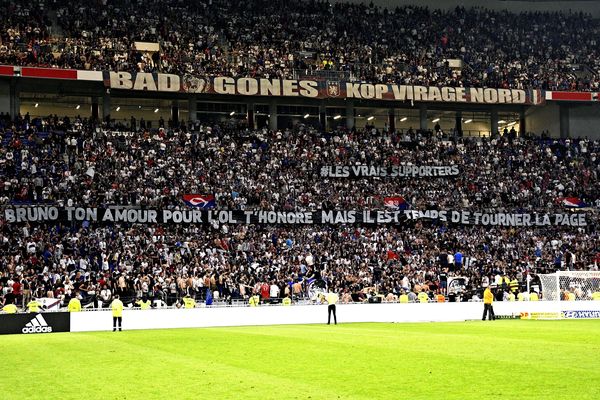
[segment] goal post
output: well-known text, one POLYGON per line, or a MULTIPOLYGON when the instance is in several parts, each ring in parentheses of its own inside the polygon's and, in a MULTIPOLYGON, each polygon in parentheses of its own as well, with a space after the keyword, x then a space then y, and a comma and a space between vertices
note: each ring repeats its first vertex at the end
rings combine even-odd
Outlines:
POLYGON ((600 271, 559 271, 552 274, 542 274, 538 275, 540 279, 541 285, 542 296, 544 300, 554 301, 575 300, 592 300, 594 293, 600 292, 600 271))

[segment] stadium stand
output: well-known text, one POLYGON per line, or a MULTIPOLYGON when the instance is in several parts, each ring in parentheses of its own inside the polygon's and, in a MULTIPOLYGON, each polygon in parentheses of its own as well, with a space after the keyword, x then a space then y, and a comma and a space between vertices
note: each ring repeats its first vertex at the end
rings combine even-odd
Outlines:
MULTIPOLYGON (((4 206, 27 204, 103 207, 114 205, 167 209, 184 208, 183 193, 213 193, 218 209, 311 211, 326 209, 386 209, 385 196, 406 196, 407 206, 415 209, 498 210, 510 212, 565 212, 562 199, 575 198, 592 209, 597 209, 600 142, 581 139, 559 140, 535 137, 496 136, 488 139, 449 137, 431 132, 393 133, 370 128, 325 133, 306 127, 280 131, 253 131, 194 125, 138 131, 118 131, 82 120, 51 118, 27 122, 6 123, 2 131, 0 199, 4 206), (437 165, 458 165, 458 176, 396 180, 383 178, 323 179, 318 172, 321 165, 371 165, 430 164, 433 159, 437 165)), ((589 213, 586 227, 482 227, 420 221, 401 225, 367 226, 216 225, 212 226, 65 224, 1 224, 2 269, 3 296, 18 294, 20 303, 32 297, 55 297, 67 302, 77 291, 86 303, 107 304, 112 294, 118 294, 129 303, 140 297, 160 299, 171 305, 186 294, 204 300, 208 288, 216 301, 246 301, 252 293, 261 293, 266 302, 274 292, 278 300, 289 292, 297 299, 308 297, 308 279, 323 279, 329 287, 342 293, 341 301, 395 301, 402 293, 426 291, 431 299, 451 277, 464 277, 458 299, 480 298, 481 288, 494 283, 508 291, 511 280, 517 279, 520 292, 526 290, 528 277, 564 268, 580 270, 596 268, 600 257, 596 213, 589 213)))
MULTIPOLYGON (((188 294, 201 301, 246 302, 253 294, 275 303, 288 294, 295 300, 311 298, 311 284, 324 285, 341 294, 340 302, 418 301, 444 294, 452 301, 480 300, 483 287, 500 286, 499 296, 522 293, 540 283, 536 276, 562 269, 597 270, 600 259, 598 212, 600 205, 600 140, 567 137, 593 110, 599 88, 598 42, 600 21, 587 14, 571 12, 512 13, 479 8, 435 10, 410 5, 388 10, 371 5, 309 1, 259 0, 242 3, 230 0, 187 1, 91 1, 37 0, 28 3, 0 0, 0 56, 3 111, 0 115, 0 207, 37 206, 187 210, 183 197, 188 194, 214 195, 215 209, 229 211, 418 210, 575 216, 585 208, 585 224, 534 224, 530 226, 487 226, 428 219, 411 219, 409 211, 399 223, 322 225, 260 224, 105 224, 93 222, 13 223, 0 216, 0 284, 3 303, 27 304, 30 298, 57 298, 64 306, 76 295, 85 305, 106 306, 117 293, 127 305, 142 297, 172 305, 188 294), (492 88, 493 98, 443 99, 354 96, 355 103, 345 109, 340 82, 380 83, 426 87, 492 88), (234 90, 195 90, 189 82, 215 83, 204 77, 262 78, 295 80, 276 87, 283 90, 308 77, 315 96, 263 96, 234 90), (339 178, 327 175, 327 167, 359 165, 392 168, 407 166, 455 167, 458 173, 444 176, 394 179, 379 176, 339 178), (21 93, 33 110, 40 94, 88 98, 92 115, 72 117, 21 115, 18 99, 21 93), (154 96, 168 104, 173 118, 148 127, 132 115, 130 124, 114 118, 120 107, 110 105, 112 95, 116 105, 154 96), (394 107, 407 111, 418 103, 419 130, 371 125, 371 117, 357 115, 360 107, 383 108, 387 122, 395 121, 394 107), (237 110, 225 102, 235 102, 251 124, 208 123, 197 120, 199 103, 205 115, 217 109, 208 106, 217 95, 225 99, 217 113, 234 116, 237 110), (463 137, 461 126, 477 113, 490 120, 489 137, 463 137), (537 124, 553 112, 562 139, 523 128, 527 116, 537 124), (436 113, 456 109, 450 120, 457 130, 428 129, 428 107, 436 113), (278 124, 276 113, 279 105, 300 110, 287 113, 301 122, 307 106, 315 123, 278 124), (145 83, 134 89, 135 72, 140 79, 177 79, 177 85, 149 90, 145 83), (180 120, 178 99, 189 103, 188 121, 180 120), (573 91, 566 97, 554 96, 553 91, 573 91), (520 89, 522 98, 511 92, 494 89, 520 89), (511 113, 509 119, 499 121, 499 112, 511 113), (327 122, 347 117, 341 126, 327 122), (546 113, 545 100, 554 102, 546 113)), ((586 300, 592 295, 580 290, 575 296, 586 300)))
POLYGON ((582 13, 515 13, 476 9, 431 10, 416 6, 405 6, 387 10, 372 5, 307 1, 289 2, 282 0, 239 3, 231 0, 214 0, 210 2, 153 1, 103 1, 81 2, 45 0, 23 3, 3 0, 0 5, 4 18, 1 23, 0 63, 10 65, 97 70, 136 71, 240 77, 288 77, 317 76, 376 83, 391 83, 433 86, 483 87, 583 91, 598 90, 600 68, 597 38, 600 28, 598 20, 582 13), (144 42, 160 44, 160 53, 141 47, 144 42))

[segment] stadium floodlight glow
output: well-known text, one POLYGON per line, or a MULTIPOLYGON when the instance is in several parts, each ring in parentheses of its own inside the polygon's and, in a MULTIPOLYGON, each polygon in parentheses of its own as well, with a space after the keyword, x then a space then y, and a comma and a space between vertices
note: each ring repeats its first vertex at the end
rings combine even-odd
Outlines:
POLYGON ((504 120, 500 120, 499 119, 498 124, 502 124, 507 122, 504 120))
POLYGON ((373 116, 371 116, 366 119, 369 121, 370 121, 374 119, 376 117, 373 116))
POLYGON ((404 117, 400 119, 401 122, 405 122, 408 118, 406 117, 404 117))
POLYGON ((341 117, 341 115, 337 115, 332 118, 335 120, 342 118, 341 117))
POLYGON ((117 112, 120 111, 120 107, 121 108, 119 105, 116 109, 117 112))
POLYGON ((81 106, 79 105, 78 105, 74 108, 77 110, 79 110, 81 106))
POLYGON ((159 109, 160 108, 156 108, 154 111, 154 113, 158 113, 159 109))
POLYGON ((435 123, 440 121, 440 118, 435 118, 437 119, 433 119, 432 122, 435 123))
POLYGON ((35 106, 33 107, 37 108, 39 105, 39 103, 35 103, 35 106))
POLYGON ((471 119, 467 119, 467 120, 463 122, 466 124, 470 123, 474 120, 471 119))
POLYGON ((229 115, 232 116, 235 114, 235 111, 232 111, 232 113, 231 111, 229 115))
POLYGON ((311 115, 307 114, 309 113, 305 114, 303 118, 306 119, 311 115))

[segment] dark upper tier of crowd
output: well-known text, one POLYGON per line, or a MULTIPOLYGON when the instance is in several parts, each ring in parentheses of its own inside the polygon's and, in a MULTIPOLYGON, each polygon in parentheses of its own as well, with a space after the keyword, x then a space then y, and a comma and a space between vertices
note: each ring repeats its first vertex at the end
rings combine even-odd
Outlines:
POLYGON ((190 1, 173 0, 123 1, 91 0, 87 1, 39 0, 20 2, 1 0, 0 5, 0 63, 4 64, 99 70, 147 71, 216 76, 297 77, 299 73, 314 74, 321 70, 338 71, 349 79, 372 82, 389 82, 406 84, 592 91, 598 90, 600 21, 582 13, 515 13, 491 11, 481 8, 470 9, 434 10, 416 6, 385 9, 374 6, 316 1, 257 0, 243 2, 228 0, 190 1), (152 53, 134 50, 135 41, 160 43, 160 52, 152 53), (450 67, 446 60, 464 60, 464 65, 459 71, 450 67))
POLYGON ((310 276, 323 277, 330 287, 341 292, 344 301, 365 299, 372 291, 394 300, 402 291, 435 291, 449 275, 467 277, 466 290, 476 291, 501 277, 518 280, 523 289, 529 275, 561 268, 596 269, 600 259, 598 222, 600 162, 600 142, 583 139, 556 140, 510 135, 479 139, 448 137, 436 132, 383 132, 372 127, 324 134, 301 125, 290 131, 239 130, 190 124, 181 128, 121 130, 92 124, 87 120, 52 117, 31 120, 26 116, 15 122, 0 118, 0 202, 5 205, 12 203, 105 206, 111 204, 161 208, 186 207, 181 198, 185 193, 215 194, 218 209, 318 210, 326 207, 340 209, 383 209, 383 196, 403 195, 414 209, 437 208, 549 212, 566 212, 556 198, 574 196, 589 204, 586 227, 545 227, 497 228, 418 222, 401 226, 287 226, 233 225, 229 226, 125 225, 120 226, 11 224, 0 220, 0 284, 5 295, 25 287, 30 295, 68 298, 78 292, 82 297, 100 299, 104 284, 108 295, 167 297, 172 300, 186 293, 202 297, 208 287, 223 297, 242 298, 269 285, 279 297, 288 289, 300 296, 307 290, 299 282, 310 276), (320 165, 458 165, 459 176, 404 179, 394 178, 321 178, 320 165))

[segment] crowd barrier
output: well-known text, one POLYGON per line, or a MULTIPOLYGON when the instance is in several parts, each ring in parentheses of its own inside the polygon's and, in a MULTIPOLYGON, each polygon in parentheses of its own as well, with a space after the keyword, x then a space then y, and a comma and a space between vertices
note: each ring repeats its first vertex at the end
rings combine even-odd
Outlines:
MULTIPOLYGON (((242 307, 205 307, 190 309, 154 309, 146 310, 132 309, 123 311, 123 330, 129 330, 186 328, 296 324, 321 324, 327 322, 327 305, 301 305, 285 307, 277 306, 242 307)), ((483 302, 469 302, 467 303, 419 303, 401 304, 397 303, 369 304, 338 304, 337 309, 338 323, 375 322, 386 323, 431 322, 455 322, 481 319, 483 310, 483 302)), ((74 313, 54 312, 35 314, 0 315, 0 334, 103 331, 112 330, 112 314, 110 310, 74 313)), ((600 301, 579 301, 573 302, 542 301, 538 302, 499 302, 494 304, 495 313, 499 318, 549 319, 600 318, 600 301)))
MULTIPOLYGON (((123 315, 123 330, 149 329, 185 328, 265 325, 290 324, 318 324, 327 322, 327 305, 303 305, 290 307, 282 306, 245 307, 146 310, 124 310, 123 315)), ((438 303, 384 304, 341 304, 337 306, 338 323, 373 322, 399 323, 406 322, 453 322, 477 319, 481 319, 483 311, 483 303, 438 303)), ((545 318, 560 317, 563 313, 570 318, 585 317, 593 317, 600 318, 600 302, 583 301, 579 302, 500 302, 493 305, 498 316, 533 318, 545 318)), ((71 332, 112 330, 112 315, 110 311, 74 313, 71 317, 71 332)))

